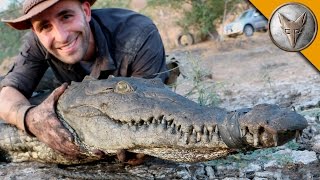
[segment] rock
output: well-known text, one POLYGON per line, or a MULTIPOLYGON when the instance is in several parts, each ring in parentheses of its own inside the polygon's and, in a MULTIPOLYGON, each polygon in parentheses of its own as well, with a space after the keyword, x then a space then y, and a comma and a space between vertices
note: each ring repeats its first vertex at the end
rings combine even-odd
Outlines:
POLYGON ((254 177, 253 180, 268 180, 268 178, 266 178, 254 177))
POLYGON ((312 148, 312 150, 318 153, 320 153, 320 135, 316 135, 313 139, 314 140, 312 148))
POLYGON ((280 165, 280 163, 276 160, 272 160, 264 164, 264 169, 271 167, 275 167, 280 168, 284 166, 280 165))
POLYGON ((242 170, 245 172, 253 172, 258 171, 262 169, 260 165, 252 163, 250 164, 245 168, 242 170))
POLYGON ((187 167, 188 170, 192 176, 192 179, 205 179, 207 176, 204 174, 206 173, 205 168, 203 164, 194 164, 193 166, 187 167))
POLYGON ((303 179, 308 180, 313 180, 314 178, 310 171, 307 171, 305 175, 303 175, 303 179))
POLYGON ((295 163, 299 163, 308 164, 312 162, 317 161, 317 157, 315 152, 311 151, 304 150, 306 151, 292 151, 292 156, 293 160, 295 163))
POLYGON ((230 165, 218 165, 216 168, 218 172, 228 170, 235 170, 238 168, 234 166, 236 165, 232 165, 228 164, 230 165))
POLYGON ((187 169, 190 165, 186 165, 182 164, 178 166, 177 169, 177 174, 180 178, 181 176, 181 179, 190 179, 192 178, 190 174, 187 169))
POLYGON ((291 159, 293 163, 299 163, 308 164, 317 160, 317 157, 315 152, 313 151, 303 150, 305 151, 299 151, 287 149, 283 150, 281 150, 274 153, 273 156, 278 157, 276 156, 281 155, 284 159, 286 161, 291 161, 291 159))
POLYGON ((258 172, 260 171, 256 172, 255 171, 255 176, 254 180, 256 180, 260 178, 265 179, 263 178, 270 179, 282 179, 282 175, 281 170, 279 170, 275 172, 268 171, 258 172))
POLYGON ((280 150, 274 153, 274 154, 285 155, 290 154, 293 152, 291 151, 293 150, 289 149, 285 148, 287 149, 280 150))
POLYGON ((245 177, 252 178, 254 177, 254 173, 257 171, 260 171, 262 169, 260 165, 252 163, 250 164, 244 168, 240 170, 240 177, 245 177))
POLYGON ((216 177, 214 171, 214 169, 210 166, 206 166, 205 168, 206 174, 207 174, 209 179, 214 179, 216 177))

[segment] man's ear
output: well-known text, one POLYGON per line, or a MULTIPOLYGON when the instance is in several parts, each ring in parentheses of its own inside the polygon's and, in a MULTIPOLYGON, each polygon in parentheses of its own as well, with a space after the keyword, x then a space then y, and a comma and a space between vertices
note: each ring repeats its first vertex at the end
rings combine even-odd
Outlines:
POLYGON ((88 1, 84 1, 81 6, 82 6, 83 11, 86 17, 87 22, 89 22, 91 19, 91 6, 89 2, 88 1))

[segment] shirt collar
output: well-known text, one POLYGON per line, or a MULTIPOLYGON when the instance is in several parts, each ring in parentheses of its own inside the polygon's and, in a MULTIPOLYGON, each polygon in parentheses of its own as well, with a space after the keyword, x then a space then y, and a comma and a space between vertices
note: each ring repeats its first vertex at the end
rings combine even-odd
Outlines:
POLYGON ((93 33, 96 45, 96 59, 92 68, 90 75, 91 76, 95 78, 97 78, 100 76, 100 72, 102 71, 111 70, 115 70, 116 68, 116 66, 113 59, 110 54, 108 47, 108 42, 98 23, 92 18, 90 22, 90 25, 92 33, 93 33))

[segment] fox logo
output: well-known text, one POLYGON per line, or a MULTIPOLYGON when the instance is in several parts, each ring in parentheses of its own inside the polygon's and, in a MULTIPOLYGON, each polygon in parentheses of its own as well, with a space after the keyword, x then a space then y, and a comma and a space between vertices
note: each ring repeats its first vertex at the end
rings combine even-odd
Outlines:
POLYGON ((286 34, 290 44, 293 49, 296 46, 297 40, 299 36, 302 32, 304 25, 306 21, 307 15, 305 11, 303 14, 294 21, 291 21, 288 19, 283 15, 279 13, 278 14, 279 19, 283 32, 286 34))

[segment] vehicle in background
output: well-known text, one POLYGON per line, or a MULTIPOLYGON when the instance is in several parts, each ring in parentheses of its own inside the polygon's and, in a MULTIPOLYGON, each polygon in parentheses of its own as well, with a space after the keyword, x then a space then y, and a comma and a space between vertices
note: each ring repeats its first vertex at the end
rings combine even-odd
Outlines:
POLYGON ((251 36, 255 33, 253 32, 259 31, 261 30, 266 31, 268 27, 268 20, 259 12, 255 9, 251 9, 244 11, 237 19, 224 27, 224 35, 231 37, 234 37, 241 34, 245 34, 247 37, 251 36))

